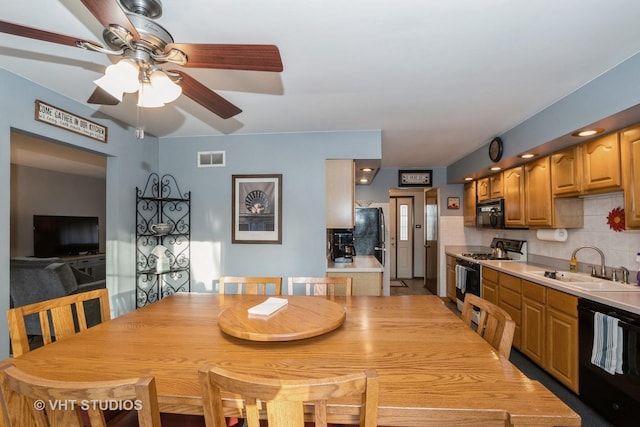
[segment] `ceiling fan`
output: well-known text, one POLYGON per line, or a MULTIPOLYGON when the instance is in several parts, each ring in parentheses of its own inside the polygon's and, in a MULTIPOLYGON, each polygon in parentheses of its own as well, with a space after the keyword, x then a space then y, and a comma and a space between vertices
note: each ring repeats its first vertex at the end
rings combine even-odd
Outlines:
POLYGON ((95 81, 98 86, 89 98, 88 103, 106 105, 117 105, 122 99, 123 94, 138 91, 138 107, 159 107, 183 94, 222 118, 226 119, 239 114, 242 110, 208 88, 182 70, 168 69, 173 64, 184 67, 281 72, 283 68, 278 48, 273 45, 175 43, 171 35, 153 20, 162 15, 162 0, 80 0, 104 27, 103 36, 105 47, 98 43, 0 20, 0 32, 94 51, 121 58, 118 63, 107 67, 105 76, 95 81))

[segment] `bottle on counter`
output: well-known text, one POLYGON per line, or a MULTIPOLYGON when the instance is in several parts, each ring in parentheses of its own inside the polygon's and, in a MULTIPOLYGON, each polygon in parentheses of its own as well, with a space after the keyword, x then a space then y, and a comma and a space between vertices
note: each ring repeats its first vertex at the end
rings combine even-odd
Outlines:
MULTIPOLYGON (((578 263, 577 258, 576 256, 572 256, 569 263, 569 271, 572 272, 577 272, 578 270, 578 263)), ((639 255, 640 257, 640 254, 639 255)))

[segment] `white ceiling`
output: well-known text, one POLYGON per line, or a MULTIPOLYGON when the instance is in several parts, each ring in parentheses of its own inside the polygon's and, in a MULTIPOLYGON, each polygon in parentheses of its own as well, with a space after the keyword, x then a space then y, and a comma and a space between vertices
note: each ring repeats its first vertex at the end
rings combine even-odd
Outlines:
MULTIPOLYGON (((188 69, 190 74, 245 111, 232 119, 222 120, 184 96, 165 108, 144 110, 146 132, 160 137, 246 133, 382 129, 383 167, 447 166, 550 105, 640 51, 640 1, 620 0, 547 0, 525 1, 503 0, 234 0, 163 0, 164 14, 158 20, 179 43, 254 43, 278 45, 284 63, 283 73, 197 69, 188 69)), ((0 66, 83 103, 96 88, 93 83, 110 63, 105 55, 65 46, 0 34, 0 66)), ((2 0, 0 19, 100 42, 102 28, 78 0, 2 0)), ((118 106, 100 107, 100 111, 135 126, 135 100, 131 96, 118 106)))

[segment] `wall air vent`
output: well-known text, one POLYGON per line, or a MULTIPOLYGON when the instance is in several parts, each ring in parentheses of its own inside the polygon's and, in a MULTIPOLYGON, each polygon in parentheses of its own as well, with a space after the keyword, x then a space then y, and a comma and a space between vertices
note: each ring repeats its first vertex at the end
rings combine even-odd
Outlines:
POLYGON ((197 152, 197 163, 198 167, 225 167, 225 151, 210 151, 206 152, 197 152))

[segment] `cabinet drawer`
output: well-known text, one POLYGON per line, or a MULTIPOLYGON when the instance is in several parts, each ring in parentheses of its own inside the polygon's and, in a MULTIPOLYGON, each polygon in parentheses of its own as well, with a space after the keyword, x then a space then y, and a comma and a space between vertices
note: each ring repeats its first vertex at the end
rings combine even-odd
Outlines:
POLYGON ((499 293, 499 299, 502 304, 507 304, 518 310, 521 308, 521 294, 514 291, 508 288, 501 287, 499 293))
POLYGON ((578 314, 577 309, 577 302, 578 298, 572 295, 552 289, 547 289, 547 305, 576 318, 578 314))
POLYGON ((546 288, 543 286, 526 280, 522 280, 522 295, 528 298, 541 303, 545 304, 546 288))
POLYGON ((482 270, 482 279, 486 279, 497 283, 499 274, 497 270, 494 270, 483 266, 481 272, 482 270))
POLYGON ((446 257, 447 265, 454 266, 456 265, 456 258, 452 256, 448 256, 446 257))
POLYGON ((500 273, 499 278, 499 283, 501 287, 507 288, 512 290, 521 295, 521 279, 517 277, 502 273, 500 273))

